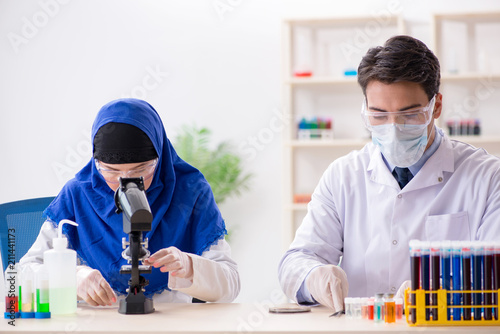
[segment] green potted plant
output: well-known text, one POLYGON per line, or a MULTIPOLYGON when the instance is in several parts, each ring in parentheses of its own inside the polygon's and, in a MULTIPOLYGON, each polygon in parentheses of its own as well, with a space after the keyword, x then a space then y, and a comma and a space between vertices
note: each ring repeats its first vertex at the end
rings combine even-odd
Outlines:
POLYGON ((175 137, 173 145, 178 155, 185 161, 201 171, 210 185, 214 194, 215 200, 218 205, 222 204, 230 195, 240 195, 242 191, 248 190, 252 174, 243 172, 241 159, 235 152, 231 144, 227 141, 222 142, 213 147, 210 142, 211 131, 204 127, 198 127, 195 125, 184 125, 175 137))

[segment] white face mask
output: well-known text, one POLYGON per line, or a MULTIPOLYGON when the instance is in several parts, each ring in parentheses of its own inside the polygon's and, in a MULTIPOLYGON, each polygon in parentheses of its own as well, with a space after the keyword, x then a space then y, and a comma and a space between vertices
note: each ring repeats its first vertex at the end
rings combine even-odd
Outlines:
POLYGON ((372 142, 379 147, 382 153, 390 164, 400 167, 408 167, 414 164, 422 157, 428 142, 427 133, 427 125, 406 125, 404 130, 400 130, 395 124, 385 124, 372 127, 372 142))

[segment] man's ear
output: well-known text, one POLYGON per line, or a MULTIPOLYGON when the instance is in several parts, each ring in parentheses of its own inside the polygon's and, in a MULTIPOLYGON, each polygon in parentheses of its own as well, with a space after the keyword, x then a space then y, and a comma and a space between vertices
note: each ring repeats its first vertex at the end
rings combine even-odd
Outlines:
POLYGON ((442 95, 441 93, 437 93, 435 98, 435 102, 433 114, 433 118, 436 119, 440 117, 442 110, 442 95))

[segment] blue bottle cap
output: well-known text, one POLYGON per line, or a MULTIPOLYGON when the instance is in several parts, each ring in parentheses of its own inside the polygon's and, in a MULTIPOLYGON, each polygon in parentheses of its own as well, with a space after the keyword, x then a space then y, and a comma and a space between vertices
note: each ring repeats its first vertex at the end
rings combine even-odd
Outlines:
POLYGON ((51 313, 49 312, 35 312, 35 318, 38 319, 44 319, 51 318, 51 313))
POLYGON ((8 312, 4 312, 4 319, 12 319, 12 316, 13 314, 14 318, 20 318, 20 313, 18 312, 12 312, 14 313, 8 312))
POLYGON ((20 312, 21 316, 19 317, 24 318, 34 318, 35 316, 35 312, 21 312, 23 311, 20 312))
POLYGON ((347 69, 344 71, 344 75, 347 76, 356 76, 357 74, 357 70, 353 68, 349 68, 351 69, 347 69))

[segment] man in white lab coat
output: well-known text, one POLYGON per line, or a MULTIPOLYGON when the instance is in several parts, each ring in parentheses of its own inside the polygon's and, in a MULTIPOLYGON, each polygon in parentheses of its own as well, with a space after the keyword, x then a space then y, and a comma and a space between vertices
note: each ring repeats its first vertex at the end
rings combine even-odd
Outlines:
POLYGON ((365 101, 362 114, 365 124, 372 134, 372 143, 333 162, 324 173, 312 196, 307 214, 297 232, 294 240, 279 264, 279 280, 286 295, 301 304, 322 304, 336 311, 342 310, 344 296, 368 297, 378 293, 396 293, 402 284, 410 278, 408 243, 410 239, 431 240, 500 240, 500 159, 479 148, 449 138, 433 124, 442 112, 442 96, 439 92, 440 68, 438 59, 422 42, 408 36, 397 36, 388 40, 383 46, 370 49, 361 61, 358 70, 358 82, 363 90, 365 101))

